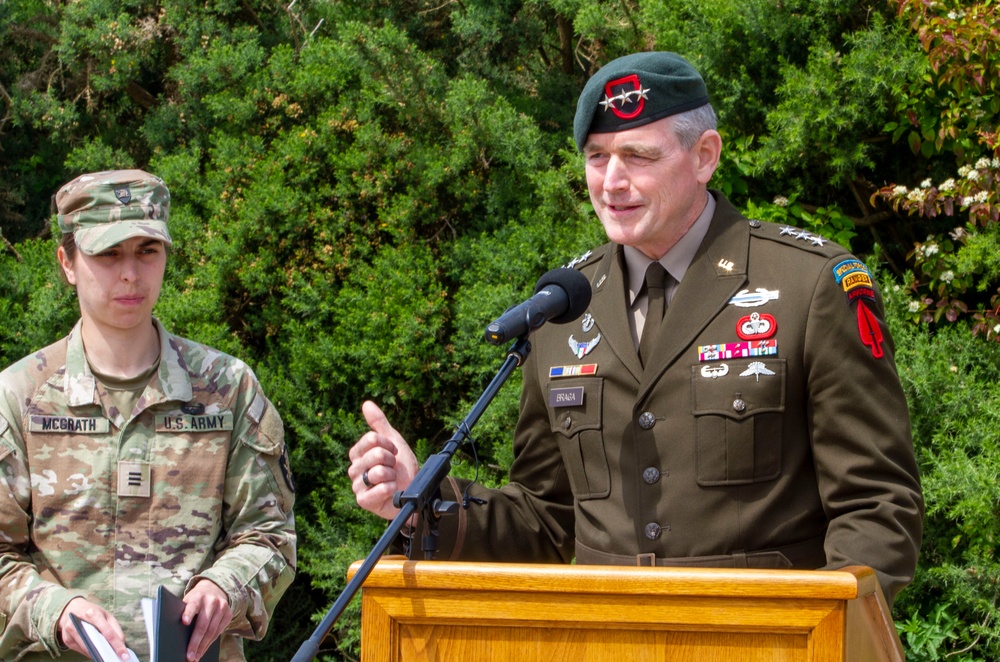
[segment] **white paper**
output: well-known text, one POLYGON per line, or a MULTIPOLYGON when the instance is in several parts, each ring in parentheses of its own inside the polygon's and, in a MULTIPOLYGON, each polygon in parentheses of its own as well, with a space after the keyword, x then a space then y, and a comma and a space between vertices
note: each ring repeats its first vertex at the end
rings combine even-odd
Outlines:
MULTIPOLYGON (((96 648, 102 660, 110 662, 120 660, 118 655, 104 636, 95 626, 85 621, 81 621, 83 628, 96 648)), ((140 662, 135 654, 131 649, 127 649, 129 654, 129 662, 140 662)))

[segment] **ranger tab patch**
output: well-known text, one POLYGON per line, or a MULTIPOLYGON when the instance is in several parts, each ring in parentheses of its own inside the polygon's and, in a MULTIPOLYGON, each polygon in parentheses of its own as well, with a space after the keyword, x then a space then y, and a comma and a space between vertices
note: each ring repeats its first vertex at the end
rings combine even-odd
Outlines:
POLYGON ((850 303, 862 297, 875 301, 874 285, 869 271, 864 263, 854 258, 850 258, 839 263, 833 267, 833 273, 837 283, 841 286, 850 303))

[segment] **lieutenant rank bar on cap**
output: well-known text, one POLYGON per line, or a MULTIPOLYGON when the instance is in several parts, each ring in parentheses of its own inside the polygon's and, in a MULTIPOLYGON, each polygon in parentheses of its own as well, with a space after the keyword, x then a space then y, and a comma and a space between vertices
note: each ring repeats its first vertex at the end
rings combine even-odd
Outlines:
POLYGON ((765 340, 698 346, 699 361, 703 362, 727 359, 773 355, 777 354, 777 339, 765 340))
POLYGON ((566 377, 585 375, 594 375, 597 371, 597 364, 585 364, 583 365, 578 365, 550 367, 549 378, 566 377))

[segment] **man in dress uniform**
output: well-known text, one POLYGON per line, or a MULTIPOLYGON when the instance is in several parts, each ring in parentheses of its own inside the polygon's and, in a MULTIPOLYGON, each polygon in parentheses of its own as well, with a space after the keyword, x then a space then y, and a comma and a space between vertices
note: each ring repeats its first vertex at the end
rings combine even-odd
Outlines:
MULTIPOLYGON (((828 569, 858 564, 874 567, 889 603, 912 580, 922 533, 923 502, 912 445, 907 407, 893 360, 893 344, 885 324, 880 294, 865 264, 829 240, 796 228, 744 219, 721 193, 706 188, 720 158, 721 140, 703 79, 686 60, 670 52, 633 53, 608 64, 590 79, 579 98, 574 125, 575 140, 584 155, 591 201, 610 241, 571 263, 591 281, 594 298, 578 323, 544 326, 532 335, 533 352, 523 367, 523 388, 509 484, 495 491, 448 477, 442 486, 442 498, 459 501, 466 488, 474 499, 456 515, 441 518, 438 558, 474 560, 673 566, 828 569)), ((411 450, 373 402, 362 406, 371 430, 352 448, 349 472, 359 505, 388 519, 396 514, 391 495, 407 486, 419 467, 411 450)))

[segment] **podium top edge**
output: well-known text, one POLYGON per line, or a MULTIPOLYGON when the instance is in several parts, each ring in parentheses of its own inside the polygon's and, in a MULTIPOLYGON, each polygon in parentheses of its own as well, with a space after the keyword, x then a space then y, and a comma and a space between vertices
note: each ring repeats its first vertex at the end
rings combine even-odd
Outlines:
MULTIPOLYGON (((642 594, 659 593, 675 595, 756 598, 802 598, 848 600, 875 593, 877 582, 873 569, 861 565, 834 570, 807 570, 602 566, 548 564, 412 561, 399 557, 383 557, 363 584, 369 588, 456 588, 466 590, 494 590, 535 592, 548 591, 595 594, 642 594)), ((351 565, 348 576, 352 577, 361 565, 360 561, 351 565)))

